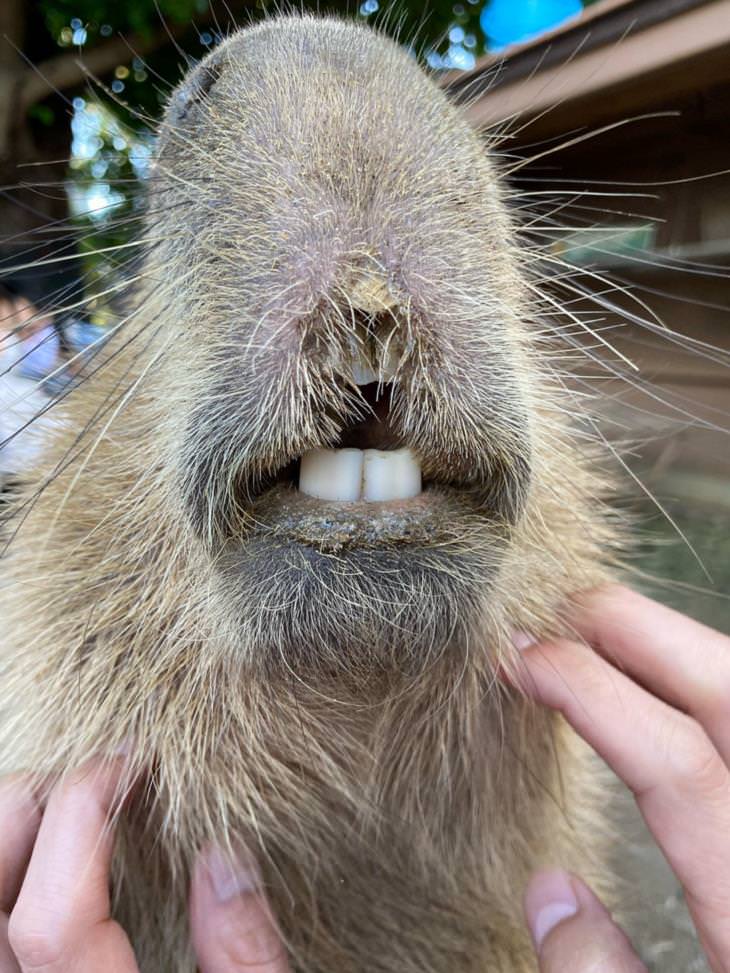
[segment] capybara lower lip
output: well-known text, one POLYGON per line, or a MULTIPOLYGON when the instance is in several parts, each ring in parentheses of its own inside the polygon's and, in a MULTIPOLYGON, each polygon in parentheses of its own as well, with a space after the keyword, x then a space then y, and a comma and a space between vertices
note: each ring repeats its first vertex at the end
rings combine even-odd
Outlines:
MULTIPOLYGON (((468 518, 474 527, 476 517, 480 522, 491 519, 486 511, 481 510, 471 494, 452 487, 427 484, 421 493, 411 498, 374 503, 363 500, 346 503, 313 498, 282 483, 262 495, 252 509, 252 517, 255 522, 254 532, 313 546, 323 551, 338 553, 353 548, 374 548, 392 545, 438 544, 453 539, 453 525, 468 518)), ((500 527, 495 523, 494 528, 498 534, 500 527)))

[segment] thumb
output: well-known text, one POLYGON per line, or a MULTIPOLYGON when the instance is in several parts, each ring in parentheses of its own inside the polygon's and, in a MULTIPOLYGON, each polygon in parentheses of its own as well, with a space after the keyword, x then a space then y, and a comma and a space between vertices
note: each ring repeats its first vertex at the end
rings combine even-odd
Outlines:
POLYGON ((646 968, 638 957, 624 932, 614 922, 609 912, 589 888, 578 878, 562 870, 551 869, 538 872, 532 876, 527 888, 524 901, 526 917, 538 958, 540 973, 592 973, 599 970, 603 973, 647 973, 646 968))
POLYGON ((285 949, 267 903, 260 889, 260 878, 257 867, 243 859, 236 861, 219 849, 211 846, 205 850, 196 863, 192 879, 190 899, 191 935, 200 973, 280 973, 291 973, 285 949))

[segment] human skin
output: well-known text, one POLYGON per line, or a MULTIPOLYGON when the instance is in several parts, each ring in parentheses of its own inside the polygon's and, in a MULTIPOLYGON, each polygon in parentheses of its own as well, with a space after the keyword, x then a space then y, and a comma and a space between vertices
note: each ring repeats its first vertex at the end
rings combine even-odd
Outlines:
POLYGON ((0 342, 12 334, 22 339, 28 339, 49 325, 52 319, 47 315, 42 313, 31 302, 24 298, 12 298, 0 297, 0 342))
MULTIPOLYGON (((685 898, 712 971, 720 973, 730 970, 730 870, 730 639, 621 586, 611 586, 578 597, 573 614, 574 638, 537 643, 522 633, 514 637, 522 657, 521 688, 538 702, 560 712, 630 788, 652 834, 684 887, 685 898)), ((0 973, 86 973, 103 968, 112 973, 136 973, 137 967, 126 935, 110 916, 109 869, 115 835, 105 822, 118 809, 112 806, 124 755, 92 762, 53 791, 44 809, 34 796, 30 778, 16 776, 0 782, 0 973)), ((236 973, 253 967, 260 973, 289 973, 289 966, 263 895, 258 891, 256 867, 242 857, 234 864, 214 847, 202 850, 191 881, 190 916, 192 938, 201 973, 236 973)), ((644 968, 624 933, 581 879, 556 868, 534 874, 525 893, 525 910, 541 973, 640 973, 644 968)))

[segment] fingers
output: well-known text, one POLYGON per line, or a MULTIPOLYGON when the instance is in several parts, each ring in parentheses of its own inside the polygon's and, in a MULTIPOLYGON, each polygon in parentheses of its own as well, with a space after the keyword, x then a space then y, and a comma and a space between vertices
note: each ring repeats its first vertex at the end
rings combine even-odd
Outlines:
POLYGON ((122 761, 115 760, 110 763, 90 762, 55 788, 47 804, 17 900, 10 916, 7 933, 10 947, 21 970, 48 973, 91 973, 103 969, 111 973, 136 973, 137 968, 130 945, 120 928, 109 917, 109 872, 114 839, 108 822, 118 796, 122 761))
POLYGON ((573 620, 578 633, 610 661, 639 681, 649 690, 671 704, 694 716, 703 726, 726 762, 730 765, 730 638, 624 587, 616 585, 591 592, 579 600, 573 620))
POLYGON ((645 820, 686 891, 688 903, 701 938, 711 958, 719 955, 730 966, 730 842, 730 772, 712 743, 697 722, 651 694, 585 646, 564 639, 527 648, 521 655, 527 671, 522 681, 527 691, 550 707, 561 712, 581 736, 590 743, 634 793, 645 820))
POLYGON ((20 889, 41 820, 41 813, 28 779, 20 774, 0 780, 0 973, 20 973, 20 969, 10 948, 8 937, 8 915, 20 889))
POLYGON ((19 775, 13 775, 0 781, 0 912, 9 913, 11 907, 18 895, 41 820, 41 812, 32 789, 29 778, 19 775))
POLYGON ((613 921, 608 911, 581 880, 561 870, 550 870, 537 873, 532 877, 525 894, 525 913, 538 957, 540 973, 624 973, 646 973, 646 968, 640 961, 624 933, 613 921))
MULTIPOLYGON (((110 764, 94 760, 54 789, 42 816, 26 778, 17 777, 0 783, 0 894, 5 911, 12 909, 10 920, 0 914, 0 973, 99 973, 138 973, 132 949, 122 929, 109 918, 109 871, 114 839, 108 823, 118 801, 122 765, 117 759, 110 764)), ((233 973, 255 967, 261 973, 291 973, 285 950, 264 898, 256 892, 257 872, 240 866, 233 868, 221 853, 211 848, 195 870, 191 896, 191 925, 201 973, 233 973)))
POLYGON ((257 891, 259 880, 256 869, 233 862, 216 848, 210 848, 199 860, 195 869, 191 889, 191 935, 201 973, 240 973, 251 970, 261 973, 290 973, 291 969, 280 936, 263 895, 257 891))
POLYGON ((8 918, 4 913, 0 913, 0 973, 21 973, 20 969, 10 948, 7 929, 8 927, 8 918))
POLYGON ((536 644, 521 653, 525 671, 519 679, 523 688, 546 705, 561 712, 571 724, 597 751, 639 797, 675 782, 690 791, 698 786, 696 771, 710 762, 722 783, 727 779, 726 770, 707 737, 695 721, 652 695, 587 647, 564 639, 536 644))

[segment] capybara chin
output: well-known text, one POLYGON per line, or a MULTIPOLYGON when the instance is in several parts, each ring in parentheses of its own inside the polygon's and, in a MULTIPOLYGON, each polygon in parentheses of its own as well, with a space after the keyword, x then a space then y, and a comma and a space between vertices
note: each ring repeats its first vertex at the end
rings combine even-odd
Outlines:
POLYGON ((132 272, 117 322, 62 405, 34 482, 18 503, 3 568, 0 770, 30 768, 45 782, 127 741, 131 777, 142 778, 124 815, 115 871, 115 911, 133 940, 143 973, 193 971, 186 921, 189 869, 203 844, 246 850, 257 858, 297 973, 515 973, 535 969, 519 904, 527 876, 540 864, 559 862, 593 880, 603 871, 598 786, 585 754, 559 720, 529 705, 497 672, 518 669, 510 633, 560 631, 560 606, 571 592, 602 581, 613 539, 600 461, 572 431, 559 363, 536 317, 530 253, 522 252, 490 151, 405 50, 367 29, 327 19, 280 17, 234 35, 191 71, 171 97, 163 122, 150 188, 145 261, 132 272))

